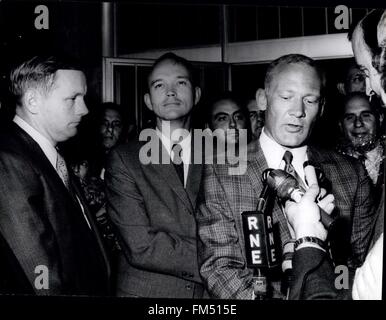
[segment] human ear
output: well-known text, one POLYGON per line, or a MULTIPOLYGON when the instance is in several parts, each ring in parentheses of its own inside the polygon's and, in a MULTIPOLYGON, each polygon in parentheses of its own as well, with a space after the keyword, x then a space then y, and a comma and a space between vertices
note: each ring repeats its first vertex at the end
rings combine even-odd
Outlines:
POLYGON ((194 105, 198 104, 199 100, 200 102, 201 94, 201 89, 199 87, 195 87, 194 96, 194 105))
POLYGON ((36 89, 27 89, 22 98, 22 104, 30 113, 34 114, 38 113, 41 97, 41 93, 36 89))
POLYGON ((255 97, 256 97, 256 101, 258 109, 262 111, 265 111, 267 108, 267 97, 266 90, 260 88, 258 89, 257 89, 255 97))
POLYGON ((144 96, 144 101, 146 105, 149 110, 153 111, 153 108, 150 96, 149 92, 148 94, 147 92, 144 96))

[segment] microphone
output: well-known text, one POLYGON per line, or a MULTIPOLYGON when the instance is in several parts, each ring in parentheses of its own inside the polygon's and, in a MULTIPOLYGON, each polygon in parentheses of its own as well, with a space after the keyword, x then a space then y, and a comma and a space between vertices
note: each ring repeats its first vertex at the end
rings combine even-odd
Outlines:
MULTIPOLYGON (((267 184, 277 195, 281 199, 285 202, 287 200, 292 200, 296 202, 300 201, 305 192, 305 190, 293 176, 285 171, 280 169, 270 170, 267 176, 267 184)), ((321 222, 328 231, 334 226, 335 220, 321 208, 320 209, 321 222)))
POLYGON ((253 282, 255 299, 264 300, 268 296, 267 271, 279 265, 279 261, 278 256, 280 251, 278 250, 274 234, 272 214, 272 206, 275 194, 272 192, 266 182, 268 176, 268 172, 264 172, 262 178, 263 184, 263 188, 257 202, 257 207, 255 211, 246 211, 242 213, 242 219, 247 265, 247 267, 254 270, 253 282))

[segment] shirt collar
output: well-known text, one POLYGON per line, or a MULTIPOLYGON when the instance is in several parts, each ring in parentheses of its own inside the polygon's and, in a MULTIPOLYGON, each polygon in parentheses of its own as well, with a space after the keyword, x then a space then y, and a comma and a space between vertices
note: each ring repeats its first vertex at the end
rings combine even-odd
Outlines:
MULTIPOLYGON (((169 137, 165 135, 157 128, 156 127, 156 132, 158 136, 161 140, 169 155, 170 155, 172 147, 176 142, 172 142, 169 137)), ((190 150, 191 146, 191 134, 189 131, 189 134, 180 142, 178 142, 181 146, 185 153, 185 150, 190 150)))
POLYGON ((54 145, 44 136, 19 116, 15 115, 13 119, 14 124, 15 123, 31 137, 39 146, 42 150, 45 155, 56 170, 57 152, 57 150, 56 150, 54 145))
POLYGON ((304 146, 296 148, 286 148, 279 144, 273 139, 268 136, 265 132, 265 128, 263 128, 259 139, 261 147, 263 152, 269 168, 278 169, 284 169, 284 164, 283 157, 286 150, 290 151, 293 155, 292 165, 293 165, 296 171, 304 181, 304 176, 303 163, 308 160, 307 153, 307 146, 304 146))

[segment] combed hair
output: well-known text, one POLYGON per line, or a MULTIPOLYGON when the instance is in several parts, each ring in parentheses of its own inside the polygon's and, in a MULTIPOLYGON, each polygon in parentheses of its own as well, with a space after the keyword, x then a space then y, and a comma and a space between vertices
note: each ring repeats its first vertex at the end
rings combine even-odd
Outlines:
POLYGON ((323 98, 326 82, 326 78, 324 73, 321 68, 317 65, 316 61, 304 55, 300 54, 289 54, 280 57, 277 59, 271 62, 267 69, 264 85, 266 90, 269 91, 271 83, 273 79, 276 74, 279 67, 283 65, 294 64, 302 64, 307 65, 313 68, 318 74, 321 81, 321 95, 323 98))
POLYGON ((77 63, 69 59, 61 58, 54 56, 50 56, 46 57, 42 56, 36 56, 22 63, 13 69, 10 74, 10 92, 13 97, 16 105, 22 106, 22 99, 26 91, 32 88, 42 90, 46 93, 48 93, 54 84, 55 74, 58 70, 82 70, 77 63))
POLYGON ((171 61, 175 63, 173 64, 181 65, 187 69, 190 82, 191 82, 193 87, 197 86, 197 83, 194 74, 194 70, 193 66, 189 61, 184 58, 177 55, 171 52, 167 52, 158 58, 154 63, 149 73, 148 78, 148 88, 150 89, 149 85, 150 83, 150 77, 155 69, 158 65, 165 61, 171 61))

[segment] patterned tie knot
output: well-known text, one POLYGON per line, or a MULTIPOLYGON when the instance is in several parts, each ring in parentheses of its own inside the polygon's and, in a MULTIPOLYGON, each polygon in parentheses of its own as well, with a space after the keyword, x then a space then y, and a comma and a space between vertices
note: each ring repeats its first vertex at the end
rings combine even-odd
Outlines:
POLYGON ((179 165, 183 162, 181 157, 182 147, 179 143, 174 143, 172 147, 172 162, 177 165, 179 165))
POLYGON ((285 171, 291 174, 295 173, 294 172, 294 168, 291 163, 292 163, 293 155, 290 151, 287 150, 284 154, 283 159, 285 162, 285 171))

